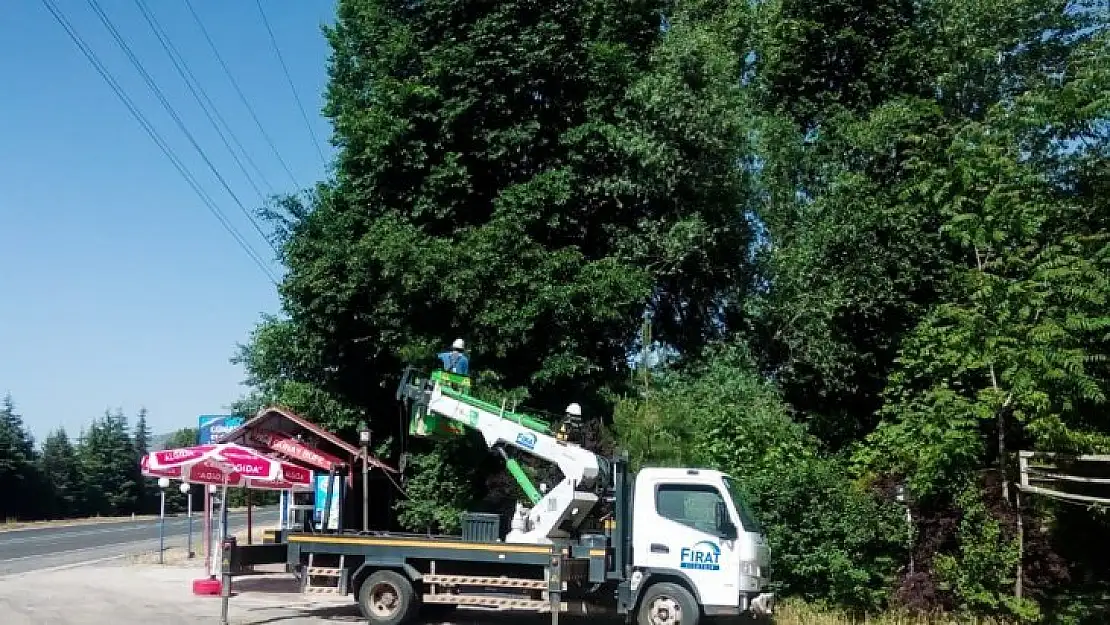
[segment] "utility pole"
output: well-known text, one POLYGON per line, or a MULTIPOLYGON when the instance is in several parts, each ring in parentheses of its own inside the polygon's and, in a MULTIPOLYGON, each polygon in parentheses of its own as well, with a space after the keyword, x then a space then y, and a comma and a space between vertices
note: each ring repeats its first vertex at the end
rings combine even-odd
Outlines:
POLYGON ((368 450, 371 438, 371 431, 365 422, 360 422, 359 429, 359 436, 361 448, 362 466, 362 528, 363 532, 368 532, 369 509, 368 492, 368 450))

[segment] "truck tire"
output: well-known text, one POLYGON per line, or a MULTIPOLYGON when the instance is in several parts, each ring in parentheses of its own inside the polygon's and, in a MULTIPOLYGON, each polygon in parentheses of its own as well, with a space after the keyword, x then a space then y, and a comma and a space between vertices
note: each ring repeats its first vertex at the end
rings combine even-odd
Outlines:
POLYGON ((679 584, 668 582, 661 582, 652 585, 644 592, 637 615, 637 625, 698 625, 701 616, 700 609, 691 593, 679 584))
POLYGON ((388 570, 379 570, 370 575, 362 584, 359 591, 358 603, 362 613, 370 625, 400 625, 407 622, 415 611, 415 596, 413 586, 407 578, 396 572, 388 570))

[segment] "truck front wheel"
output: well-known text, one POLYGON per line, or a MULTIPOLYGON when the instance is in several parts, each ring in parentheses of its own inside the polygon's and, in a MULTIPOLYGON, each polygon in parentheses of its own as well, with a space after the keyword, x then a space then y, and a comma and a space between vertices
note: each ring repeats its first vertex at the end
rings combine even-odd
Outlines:
POLYGON ((373 573, 362 583, 359 592, 359 605, 363 615, 371 625, 402 625, 413 615, 415 603, 413 586, 407 578, 393 571, 381 570, 373 573))
POLYGON ((646 590, 641 601, 637 619, 638 625, 698 625, 700 618, 700 610, 691 593, 680 585, 669 582, 662 582, 653 585, 646 590))

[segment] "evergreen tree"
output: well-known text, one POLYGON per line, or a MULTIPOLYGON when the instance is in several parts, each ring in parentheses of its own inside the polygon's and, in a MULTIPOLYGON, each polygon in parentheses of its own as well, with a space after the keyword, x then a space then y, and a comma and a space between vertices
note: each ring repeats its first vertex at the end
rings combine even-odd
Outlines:
MULTIPOLYGON (((173 432, 164 443, 164 449, 175 449, 193 446, 197 444, 197 428, 183 428, 173 432)), ((176 481, 170 488, 166 489, 166 513, 179 513, 187 510, 187 496, 181 492, 176 481)), ((206 486, 193 485, 192 492, 194 509, 203 509, 203 499, 206 486)), ((153 497, 158 497, 156 483, 149 488, 153 497)))
MULTIPOLYGON (((135 462, 137 466, 149 450, 151 434, 147 422, 147 410, 144 406, 139 412, 134 429, 132 440, 135 452, 135 462)), ((137 507, 139 511, 144 512, 152 510, 156 493, 152 492, 154 480, 140 476, 137 485, 137 507)))
POLYGON ((80 464, 74 447, 71 443, 63 427, 49 434, 43 444, 39 464, 40 470, 52 496, 48 513, 50 518, 76 517, 84 514, 84 487, 80 464))
POLYGON ((28 518, 37 512, 38 503, 42 500, 35 488, 37 484, 34 443, 33 439, 25 427, 21 415, 17 413, 14 401, 10 395, 6 395, 0 405, 0 492, 5 493, 0 499, 0 520, 11 518, 28 518))
POLYGON ((148 410, 144 407, 139 411, 135 426, 132 440, 135 452, 137 458, 143 458, 149 451, 151 435, 147 422, 148 410))
POLYGON ((89 427, 81 444, 79 454, 84 472, 89 478, 86 489, 86 493, 92 513, 103 515, 129 514, 136 510, 139 483, 141 479, 141 471, 137 462, 129 431, 126 417, 118 409, 115 413, 107 411, 89 427))

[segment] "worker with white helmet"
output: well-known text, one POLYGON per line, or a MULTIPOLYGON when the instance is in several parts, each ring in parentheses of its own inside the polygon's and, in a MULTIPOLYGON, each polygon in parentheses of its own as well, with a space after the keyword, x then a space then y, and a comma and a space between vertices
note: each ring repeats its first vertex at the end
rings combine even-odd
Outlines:
POLYGON ((582 409, 578 403, 571 403, 566 408, 563 422, 560 426, 559 430, 556 434, 556 439, 564 441, 568 440, 571 431, 576 430, 581 426, 582 409))
POLYGON ((438 355, 443 365, 444 370, 453 373, 463 375, 468 375, 469 362, 465 350, 465 344, 462 338, 458 338, 453 342, 449 351, 442 352, 438 355))

